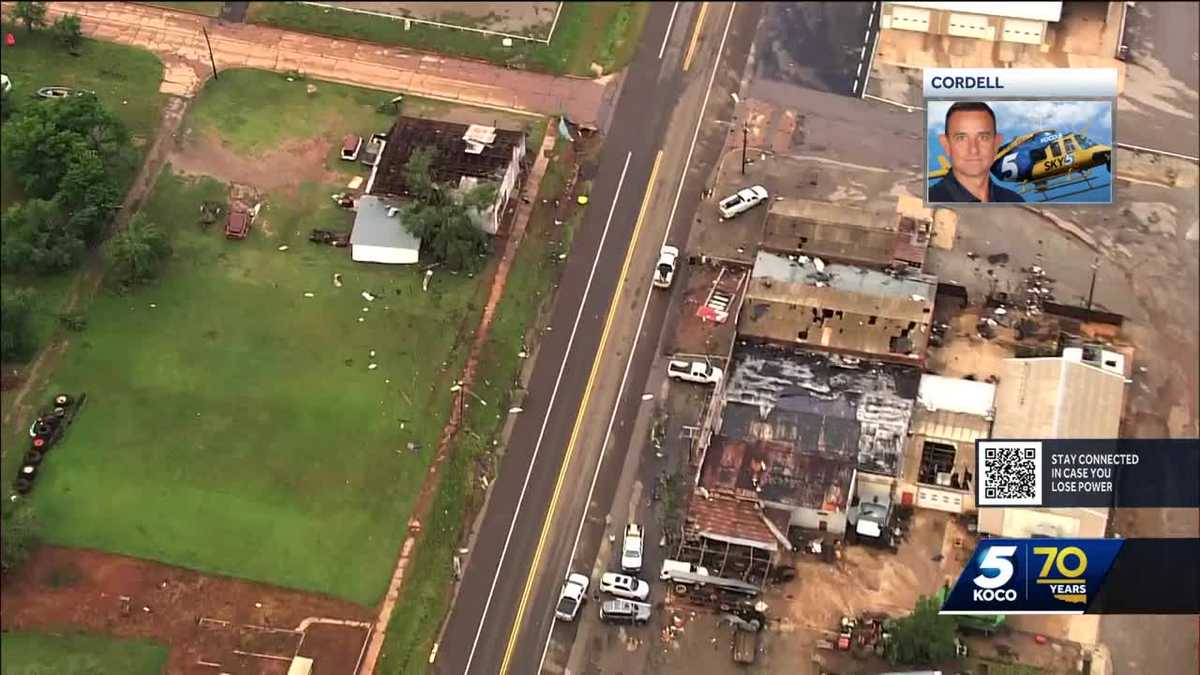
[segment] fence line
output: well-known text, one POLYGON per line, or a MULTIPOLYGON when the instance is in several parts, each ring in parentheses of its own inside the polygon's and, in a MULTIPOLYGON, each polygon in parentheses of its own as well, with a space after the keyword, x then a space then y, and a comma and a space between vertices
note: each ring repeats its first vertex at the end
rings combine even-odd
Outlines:
POLYGON ((549 44, 553 36, 564 2, 558 2, 557 8, 550 32, 545 38, 540 38, 512 33, 445 23, 432 20, 392 14, 319 2, 301 2, 301 4, 333 10, 351 12, 379 17, 394 20, 398 20, 448 29, 473 32, 485 35, 507 38, 542 44, 549 44))

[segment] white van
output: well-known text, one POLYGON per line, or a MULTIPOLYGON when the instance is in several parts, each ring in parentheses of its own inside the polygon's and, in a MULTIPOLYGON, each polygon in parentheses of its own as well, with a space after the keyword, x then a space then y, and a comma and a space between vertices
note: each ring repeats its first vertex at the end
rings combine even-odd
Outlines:
POLYGON ((660 573, 660 579, 664 581, 670 581, 673 574, 679 572, 707 576, 709 573, 706 568, 693 564, 671 559, 667 559, 663 561, 660 573))

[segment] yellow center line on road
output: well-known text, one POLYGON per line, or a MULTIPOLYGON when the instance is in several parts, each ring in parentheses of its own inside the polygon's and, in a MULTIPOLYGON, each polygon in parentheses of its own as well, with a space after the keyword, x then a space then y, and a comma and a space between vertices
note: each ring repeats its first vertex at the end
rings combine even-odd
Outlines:
MULTIPOLYGON (((609 334, 618 306, 624 283, 639 237, 642 224, 650 201, 663 153, 660 148, 656 156, 632 236, 612 298, 600 341, 561 467, 525 583, 518 609, 507 644, 500 670, 501 675, 506 675, 521 626, 536 571, 538 567, 558 501, 573 454, 609 334)), ((584 504, 585 510, 590 505, 584 504)))
POLYGON ((702 2, 694 30, 685 58, 682 68, 684 72, 687 72, 691 64, 705 17, 708 10, 709 2, 702 2))

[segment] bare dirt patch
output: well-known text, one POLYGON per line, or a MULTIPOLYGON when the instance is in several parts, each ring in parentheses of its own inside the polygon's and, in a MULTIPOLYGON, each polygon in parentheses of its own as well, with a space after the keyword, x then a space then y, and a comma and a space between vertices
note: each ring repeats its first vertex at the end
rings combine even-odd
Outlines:
POLYGON ((325 161, 331 143, 321 136, 285 143, 273 151, 255 156, 244 156, 222 142, 219 136, 214 134, 191 134, 181 140, 170 159, 173 168, 177 173, 208 176, 227 182, 252 185, 260 191, 293 190, 307 182, 339 183, 342 177, 325 169, 325 161))
POLYGON ((47 546, 40 548, 18 573, 4 580, 4 601, 0 611, 0 623, 4 630, 80 630, 117 636, 153 639, 171 648, 166 673, 213 673, 213 668, 199 665, 199 659, 220 662, 224 671, 234 673, 273 673, 283 661, 235 654, 233 650, 272 654, 289 659, 298 646, 302 654, 314 658, 320 672, 352 674, 366 636, 366 628, 302 623, 308 616, 361 622, 370 618, 371 610, 338 599, 192 571, 148 561, 94 551, 47 546), (313 631, 311 640, 304 629, 313 631))

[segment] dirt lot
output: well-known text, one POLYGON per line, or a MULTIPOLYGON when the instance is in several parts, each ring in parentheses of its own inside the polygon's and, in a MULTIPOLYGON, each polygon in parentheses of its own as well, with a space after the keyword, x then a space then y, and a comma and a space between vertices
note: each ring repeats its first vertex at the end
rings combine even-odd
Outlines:
POLYGON ((547 38, 560 2, 473 2, 469 1, 456 3, 434 2, 335 2, 327 4, 353 9, 423 20, 539 38, 547 38))
POLYGON ((297 651, 315 660, 315 672, 324 675, 352 674, 369 628, 305 622, 310 616, 353 622, 368 622, 372 611, 341 600, 177 568, 142 560, 92 551, 47 546, 39 549, 17 575, 5 580, 0 619, 4 630, 81 630, 124 637, 149 638, 170 647, 167 672, 211 675, 215 669, 197 664, 199 660, 220 663, 228 673, 285 673, 285 661, 236 655, 233 649, 289 658, 297 651))
POLYGON ((223 181, 252 185, 262 192, 298 187, 301 183, 310 182, 336 183, 342 180, 341 176, 325 169, 325 159, 332 146, 324 137, 317 137, 289 143, 268 153, 254 157, 247 157, 226 146, 217 135, 184 133, 170 157, 171 166, 179 173, 210 176, 223 181))

